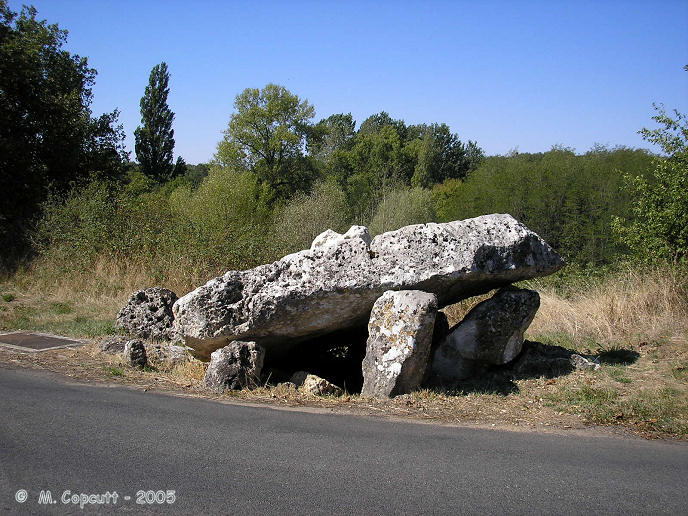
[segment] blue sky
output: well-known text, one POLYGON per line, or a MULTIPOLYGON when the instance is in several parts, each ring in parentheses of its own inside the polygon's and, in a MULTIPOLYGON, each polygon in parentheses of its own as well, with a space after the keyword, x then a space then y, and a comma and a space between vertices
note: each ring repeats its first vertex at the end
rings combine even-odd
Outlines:
MULTIPOLYGON (((583 153, 595 143, 648 147, 636 131, 651 124, 653 101, 688 112, 688 73, 681 68, 688 63, 688 0, 658 1, 483 2, 401 1, 262 1, 244 2, 176 1, 34 0, 40 16, 69 30, 68 50, 89 58, 89 64, 99 70, 92 107, 95 115, 118 107, 127 136, 127 149, 133 152, 133 131, 140 122, 139 103, 153 65, 166 60, 171 74, 169 103, 175 114, 175 155, 182 155, 189 164, 210 160, 232 113, 234 97, 246 87, 261 87, 270 82, 281 84, 315 106, 317 120, 339 112, 351 112, 359 123, 371 114, 384 110, 408 123, 445 122, 464 140, 476 140, 488 154, 503 154, 515 148, 522 152, 544 151, 559 143, 583 153)), ((22 1, 10 0, 10 7, 19 11, 22 1)))

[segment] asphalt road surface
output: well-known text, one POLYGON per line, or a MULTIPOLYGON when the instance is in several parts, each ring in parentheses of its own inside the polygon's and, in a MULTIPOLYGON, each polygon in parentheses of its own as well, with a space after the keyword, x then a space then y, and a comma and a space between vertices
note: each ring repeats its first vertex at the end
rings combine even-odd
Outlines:
POLYGON ((56 514, 90 512, 171 512, 189 514, 532 514, 611 514, 688 514, 688 444, 660 442, 594 436, 538 434, 395 422, 360 417, 277 410, 161 395, 120 388, 73 385, 41 372, 0 368, 0 509, 6 514, 56 514))

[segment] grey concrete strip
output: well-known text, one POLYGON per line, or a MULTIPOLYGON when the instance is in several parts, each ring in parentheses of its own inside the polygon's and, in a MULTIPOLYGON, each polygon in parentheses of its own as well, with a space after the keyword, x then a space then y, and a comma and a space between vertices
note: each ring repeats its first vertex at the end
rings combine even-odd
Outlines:
POLYGON ((39 332, 27 331, 15 331, 15 332, 0 333, 0 346, 13 350, 33 353, 65 348, 83 346, 86 342, 82 340, 56 335, 39 332), (62 344, 52 345, 62 341, 62 344), (28 344, 22 345, 27 342, 28 344))
POLYGON ((140 392, 123 388, 99 388, 64 383, 40 372, 0 369, 0 507, 14 514, 81 512, 80 506, 62 502, 63 493, 99 494, 117 492, 120 497, 118 505, 86 506, 86 510, 225 514, 229 513, 258 514, 495 514, 685 514, 688 503, 688 445, 684 443, 510 432, 393 422, 360 417, 271 410, 140 392), (174 491, 175 503, 156 503, 155 495, 174 491), (40 493, 50 489, 55 505, 38 504, 40 493), (27 500, 21 504, 14 499, 20 489, 26 489, 27 500), (137 491, 143 492, 143 504, 135 504, 137 491), (153 493, 153 503, 145 501, 149 490, 153 493))

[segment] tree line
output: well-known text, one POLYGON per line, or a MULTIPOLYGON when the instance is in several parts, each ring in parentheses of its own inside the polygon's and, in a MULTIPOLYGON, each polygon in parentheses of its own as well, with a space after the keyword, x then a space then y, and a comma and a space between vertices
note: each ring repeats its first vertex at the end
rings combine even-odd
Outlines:
POLYGON ((38 18, 34 8, 25 7, 19 15, 10 11, 5 0, 0 0, 0 187, 12 194, 0 206, 0 243, 4 250, 0 267, 9 268, 22 256, 52 257, 55 263, 84 267, 84 262, 105 255, 130 260, 146 257, 147 263, 173 274, 181 259, 209 270, 248 267, 309 246, 312 238, 325 229, 345 230, 349 224, 366 224, 374 234, 412 223, 453 220, 495 212, 510 213, 544 237, 570 261, 586 265, 606 264, 630 255, 684 261, 687 250, 686 121, 680 113, 669 115, 658 106, 659 129, 644 130, 645 139, 662 147, 662 156, 638 149, 596 147, 582 154, 558 145, 547 152, 486 156, 476 141, 460 139, 445 123, 407 124, 383 111, 357 123, 350 113, 338 113, 315 122, 315 107, 277 83, 243 90, 237 97, 227 126, 209 163, 188 166, 180 155, 174 163, 174 114, 168 103, 170 73, 165 61, 153 67, 140 103, 142 124, 135 130, 135 161, 130 163, 117 110, 96 117, 91 113, 92 89, 96 74, 86 59, 63 50, 67 32, 38 18))

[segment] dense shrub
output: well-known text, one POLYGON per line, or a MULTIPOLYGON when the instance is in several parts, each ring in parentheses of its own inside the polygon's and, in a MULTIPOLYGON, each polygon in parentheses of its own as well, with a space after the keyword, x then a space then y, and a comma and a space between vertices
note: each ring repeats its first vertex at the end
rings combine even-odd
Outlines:
POLYGON ((282 255, 309 248, 314 238, 328 228, 342 233, 348 229, 346 198, 341 188, 333 181, 317 183, 310 195, 303 194, 297 195, 287 204, 277 210, 272 235, 272 244, 275 259, 282 255))
POLYGON ((392 191, 381 199, 370 224, 371 234, 376 235, 388 231, 394 230, 407 225, 436 221, 432 191, 421 188, 400 188, 392 191))
POLYGON ((189 229, 186 238, 188 252, 193 253, 195 260, 204 261, 236 269, 251 267, 259 263, 272 254, 266 243, 266 235, 270 224, 271 214, 264 200, 264 193, 255 176, 249 172, 237 172, 230 168, 216 166, 211 169, 207 177, 195 191, 189 186, 181 186, 171 193, 169 202, 176 216, 181 217, 189 229))

